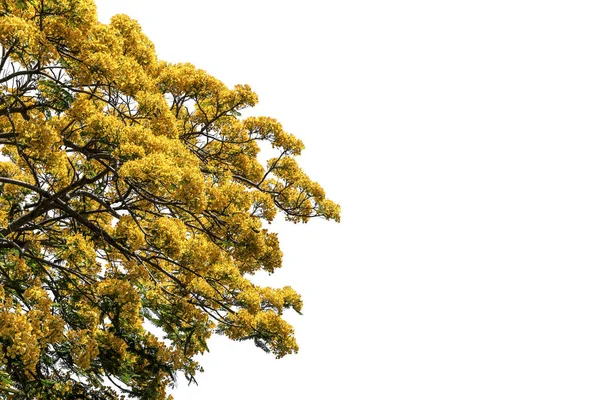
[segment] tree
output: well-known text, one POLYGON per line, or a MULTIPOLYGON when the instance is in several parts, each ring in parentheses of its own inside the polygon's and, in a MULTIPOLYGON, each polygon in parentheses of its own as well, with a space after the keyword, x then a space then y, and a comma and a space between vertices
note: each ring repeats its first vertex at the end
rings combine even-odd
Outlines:
POLYGON ((234 340, 253 340, 257 346, 280 357, 298 350, 291 326, 281 317, 285 309, 301 310, 301 297, 291 288, 258 287, 247 278, 258 270, 272 272, 282 265, 277 235, 264 228, 280 212, 292 222, 304 222, 316 217, 339 220, 339 206, 327 199, 322 188, 306 176, 294 159, 304 147, 301 141, 283 130, 275 119, 263 117, 241 119, 241 110, 256 105, 257 97, 246 84, 229 89, 215 78, 189 64, 172 64, 158 60, 151 42, 142 33, 138 23, 124 15, 116 15, 107 26, 98 22, 92 0, 5 0, 0 3, 0 142, 2 154, 0 173, 0 399, 115 399, 122 395, 143 399, 163 399, 179 371, 191 382, 201 368, 193 357, 205 351, 210 334, 220 333, 234 340), (279 154, 263 166, 257 159, 261 143, 270 144, 279 154))

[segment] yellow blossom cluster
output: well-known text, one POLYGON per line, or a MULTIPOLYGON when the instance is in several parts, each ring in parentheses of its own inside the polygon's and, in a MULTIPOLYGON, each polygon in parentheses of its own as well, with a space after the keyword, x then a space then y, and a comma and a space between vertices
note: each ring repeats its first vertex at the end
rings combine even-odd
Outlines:
POLYGON ((340 206, 328 199, 322 187, 307 176, 296 161, 305 145, 271 117, 242 118, 242 111, 257 104, 258 98, 248 85, 229 87, 190 63, 171 63, 158 60, 153 45, 136 21, 124 15, 115 15, 107 25, 98 21, 93 0, 5 0, 0 3, 0 209, 0 399, 116 399, 123 395, 140 399, 164 399, 180 371, 191 383, 201 367, 197 356, 208 350, 207 340, 214 334, 223 334, 234 340, 249 340, 279 358, 298 351, 293 328, 284 319, 286 309, 302 310, 302 298, 290 287, 276 288, 256 286, 249 278, 258 271, 273 272, 283 264, 278 235, 267 228, 279 212, 292 222, 306 222, 314 217, 339 221, 340 206), (259 152, 268 145, 279 155, 261 164, 259 152))

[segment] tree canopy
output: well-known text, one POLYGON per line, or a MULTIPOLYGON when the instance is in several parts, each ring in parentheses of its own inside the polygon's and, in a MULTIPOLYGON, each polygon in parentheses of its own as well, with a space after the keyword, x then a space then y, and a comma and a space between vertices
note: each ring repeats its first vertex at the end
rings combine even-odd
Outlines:
POLYGON ((242 118, 240 111, 257 103, 257 96, 246 84, 231 88, 191 64, 174 64, 158 60, 152 44, 135 20, 116 14, 108 25, 99 23, 92 0, 4 0, 0 2, 0 316, 0 399, 115 399, 122 395, 143 399, 162 399, 180 371, 190 382, 201 368, 195 356, 207 350, 207 341, 214 332, 236 340, 253 340, 257 346, 279 357, 298 351, 292 327, 281 317, 284 309, 302 310, 301 298, 291 287, 275 288, 257 286, 248 278, 257 271, 273 272, 283 263, 277 235, 264 227, 280 212, 291 222, 305 222, 314 217, 339 220, 339 206, 326 198, 325 191, 302 171, 295 159, 304 148, 301 141, 284 130, 276 120, 266 117, 242 118), (257 157, 263 142, 277 151, 277 156, 262 164, 257 157))

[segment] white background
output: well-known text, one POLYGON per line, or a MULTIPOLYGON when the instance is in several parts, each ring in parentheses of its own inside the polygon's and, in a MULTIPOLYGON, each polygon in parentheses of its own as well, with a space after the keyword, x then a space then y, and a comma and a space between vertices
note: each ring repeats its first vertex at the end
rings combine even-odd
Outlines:
POLYGON ((247 82, 258 94, 261 102, 253 113, 277 117, 290 132, 303 139, 307 149, 298 162, 327 189, 328 196, 342 205, 342 224, 314 221, 306 225, 276 223, 285 256, 283 269, 262 282, 279 286, 291 283, 304 296, 304 316, 288 315, 296 329, 301 353, 278 360, 249 344, 213 337, 209 343, 211 352, 200 359, 206 371, 198 377, 199 386, 188 387, 182 379, 174 393, 177 399, 475 399, 600 399, 600 121, 600 5, 595 1, 467 1, 463 0, 363 1, 184 1, 98 0, 99 18, 106 23, 113 14, 123 12, 138 20, 162 59, 174 62, 189 61, 230 85, 247 82))

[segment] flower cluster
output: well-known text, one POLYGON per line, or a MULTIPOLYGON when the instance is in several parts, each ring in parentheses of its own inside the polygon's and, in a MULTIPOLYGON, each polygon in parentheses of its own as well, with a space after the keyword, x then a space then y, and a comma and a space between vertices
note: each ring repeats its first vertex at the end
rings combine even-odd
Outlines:
POLYGON ((230 87, 190 64, 173 64, 158 60, 152 44, 136 21, 119 14, 108 24, 98 22, 93 0, 4 0, 0 5, 0 224, 0 398, 37 398, 118 399, 120 394, 142 399, 163 399, 180 371, 190 382, 201 368, 196 357, 208 349, 207 340, 214 334, 223 334, 234 340, 252 340, 259 347, 279 357, 298 351, 293 329, 283 318, 287 309, 301 312, 302 299, 291 287, 275 288, 256 286, 249 278, 257 271, 273 272, 283 264, 277 235, 266 228, 279 212, 292 222, 306 222, 312 218, 339 219, 339 206, 326 198, 324 190, 304 173, 296 161, 305 146, 271 117, 241 118, 241 111, 258 103, 257 95, 246 84, 230 87), (263 143, 279 154, 263 165, 258 158, 263 143))

